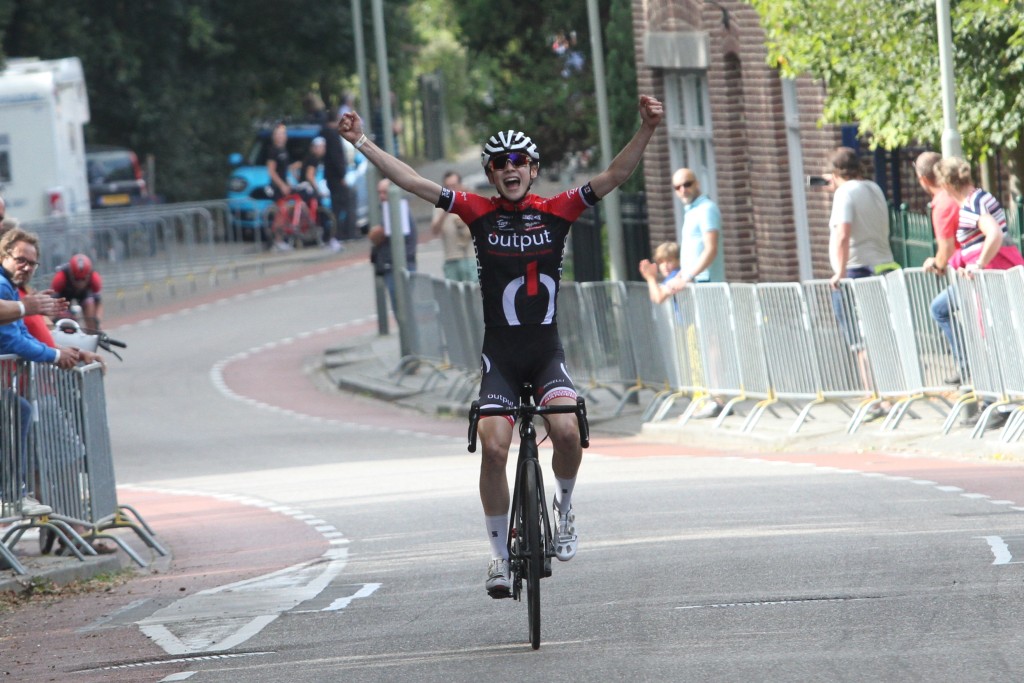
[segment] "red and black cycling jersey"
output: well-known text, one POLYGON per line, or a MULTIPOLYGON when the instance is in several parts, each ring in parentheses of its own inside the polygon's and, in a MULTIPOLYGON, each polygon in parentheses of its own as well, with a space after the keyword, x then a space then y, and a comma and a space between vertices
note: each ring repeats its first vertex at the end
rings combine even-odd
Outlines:
POLYGON ((561 275, 565 243, 571 224, 587 209, 600 200, 589 184, 569 190, 551 198, 543 198, 531 193, 515 204, 501 197, 487 199, 478 195, 443 188, 437 207, 457 215, 469 226, 474 241, 486 327, 529 325, 549 325, 555 322, 557 294, 561 275))

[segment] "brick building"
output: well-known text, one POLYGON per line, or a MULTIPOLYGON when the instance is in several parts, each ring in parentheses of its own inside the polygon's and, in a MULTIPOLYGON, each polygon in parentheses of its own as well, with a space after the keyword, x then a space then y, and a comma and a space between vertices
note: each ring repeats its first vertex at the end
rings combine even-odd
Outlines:
POLYGON ((821 188, 806 188, 805 176, 825 172, 827 156, 844 138, 839 126, 819 126, 824 93, 821 84, 805 78, 790 81, 768 66, 763 33, 756 10, 736 0, 633 0, 634 39, 639 92, 653 94, 666 104, 666 120, 648 148, 644 163, 651 241, 655 244, 674 238, 683 208, 670 186, 673 170, 685 165, 696 172, 706 193, 719 204, 723 219, 722 242, 728 281, 786 281, 828 276, 828 219, 832 195, 821 188))

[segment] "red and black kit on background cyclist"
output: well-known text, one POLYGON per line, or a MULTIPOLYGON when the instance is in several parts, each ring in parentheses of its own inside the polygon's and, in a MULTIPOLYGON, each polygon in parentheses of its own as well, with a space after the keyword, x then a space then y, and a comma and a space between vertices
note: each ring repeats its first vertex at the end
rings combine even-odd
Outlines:
MULTIPOLYGON (((518 387, 524 382, 531 382, 535 389, 537 402, 542 404, 558 397, 576 398, 574 386, 565 366, 563 349, 557 331, 556 310, 565 244, 571 224, 599 199, 588 184, 548 199, 529 194, 515 204, 501 197, 487 198, 466 192, 456 192, 444 187, 436 206, 459 216, 470 227, 476 251, 485 323, 485 335, 482 353, 483 372, 480 393, 480 405, 512 407, 518 404, 518 387)), ((539 160, 533 147, 533 159, 539 160)))
POLYGON ((76 254, 63 266, 57 272, 52 280, 50 288, 55 291, 55 296, 66 299, 70 303, 83 304, 86 300, 91 300, 97 303, 101 302, 102 277, 92 267, 91 260, 83 254, 76 254))

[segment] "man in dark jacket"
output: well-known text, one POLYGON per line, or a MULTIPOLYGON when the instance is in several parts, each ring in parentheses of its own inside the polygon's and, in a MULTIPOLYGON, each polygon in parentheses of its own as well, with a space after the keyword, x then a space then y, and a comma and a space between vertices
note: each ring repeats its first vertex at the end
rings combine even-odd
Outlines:
POLYGON ((347 160, 341 137, 337 132, 338 116, 337 109, 330 108, 327 120, 320 133, 326 142, 326 150, 323 160, 325 181, 331 197, 331 209, 335 219, 334 233, 329 236, 329 245, 332 250, 339 251, 341 247, 340 240, 348 240, 354 238, 354 214, 350 211, 349 190, 345 182, 345 175, 347 167, 347 160))

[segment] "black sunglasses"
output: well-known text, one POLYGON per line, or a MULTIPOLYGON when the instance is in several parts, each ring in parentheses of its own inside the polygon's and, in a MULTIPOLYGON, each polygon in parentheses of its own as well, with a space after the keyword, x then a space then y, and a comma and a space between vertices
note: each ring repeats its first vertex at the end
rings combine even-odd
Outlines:
POLYGON ((516 168, 520 168, 526 166, 532 162, 532 158, 528 154, 517 152, 509 152, 492 156, 488 162, 488 166, 492 171, 505 169, 509 162, 516 168))
POLYGON ((680 184, 674 185, 674 190, 678 190, 681 188, 689 188, 694 185, 696 181, 692 180, 688 180, 680 184))

